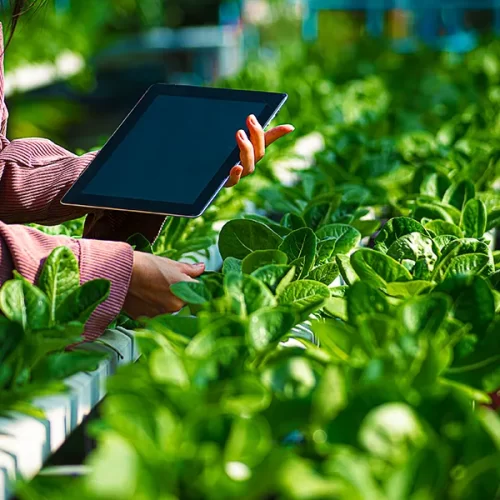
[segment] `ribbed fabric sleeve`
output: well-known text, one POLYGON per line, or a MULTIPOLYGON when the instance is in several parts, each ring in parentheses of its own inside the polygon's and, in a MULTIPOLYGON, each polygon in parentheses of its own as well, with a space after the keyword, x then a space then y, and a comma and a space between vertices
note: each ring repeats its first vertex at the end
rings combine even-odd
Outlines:
POLYGON ((54 144, 50 141, 42 139, 26 139, 9 142, 3 137, 3 143, 7 144, 0 152, 0 220, 9 223, 23 223, 34 222, 50 225, 59 223, 85 215, 85 210, 61 205, 61 199, 95 156, 94 152, 79 157, 54 144))
POLYGON ((0 286, 11 277, 14 268, 31 282, 36 283, 43 264, 45 260, 53 249, 59 246, 67 246, 74 253, 80 264, 81 283, 98 278, 103 278, 111 281, 111 290, 109 298, 97 308, 91 317, 86 327, 85 334, 85 340, 94 340, 102 334, 107 326, 119 313, 123 305, 130 282, 133 264, 133 250, 128 244, 117 242, 110 242, 87 240, 76 240, 63 236, 50 236, 29 227, 16 225, 6 225, 0 221, 0 286))

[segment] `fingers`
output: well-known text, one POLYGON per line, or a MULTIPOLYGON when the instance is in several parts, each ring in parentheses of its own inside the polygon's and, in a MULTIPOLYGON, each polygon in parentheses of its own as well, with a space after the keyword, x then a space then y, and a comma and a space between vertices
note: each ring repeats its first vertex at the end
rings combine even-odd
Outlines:
POLYGON ((246 176, 253 173, 255 169, 255 160, 254 147, 252 143, 248 138, 247 134, 243 130, 239 130, 237 134, 237 141, 240 151, 240 157, 241 165, 243 168, 242 176, 246 176))
POLYGON ((168 307, 165 309, 164 313, 176 313, 183 309, 186 305, 186 303, 180 299, 174 296, 172 296, 169 300, 168 307))
MULTIPOLYGON (((182 264, 182 270, 188 277, 192 278, 196 278, 200 276, 205 270, 205 265, 202 263, 192 265, 190 264, 182 264)), ((194 280, 190 280, 188 281, 192 281, 194 280)))
MULTIPOLYGON (((182 263, 178 263, 180 269, 181 275, 177 278, 172 281, 177 282, 195 282, 195 278, 199 277, 205 270, 205 264, 201 263, 193 264, 182 263)), ((187 304, 180 299, 170 292, 170 296, 168 299, 166 313, 172 313, 178 312, 187 304)))
POLYGON ((257 163, 264 157, 265 153, 266 144, 264 131, 261 126, 257 119, 254 115, 250 115, 247 120, 247 124, 250 134, 250 139, 254 149, 254 162, 257 163))
POLYGON ((239 165, 237 165, 231 170, 230 177, 226 184, 226 187, 232 187, 236 185, 237 185, 240 180, 243 173, 243 169, 244 168, 239 165))
POLYGON ((265 144, 267 147, 282 137, 294 131, 296 129, 291 125, 282 125, 274 128, 265 133, 265 144))

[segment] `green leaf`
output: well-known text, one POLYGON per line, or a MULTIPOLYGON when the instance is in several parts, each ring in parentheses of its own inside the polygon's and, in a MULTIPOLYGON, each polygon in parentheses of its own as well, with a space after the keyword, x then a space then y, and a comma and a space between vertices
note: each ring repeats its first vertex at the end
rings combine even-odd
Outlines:
POLYGON ((464 231, 466 237, 477 238, 481 238, 486 231, 487 221, 487 213, 486 208, 483 202, 476 199, 472 199, 467 202, 462 213, 460 225, 464 231))
POLYGON ((425 235, 429 234, 427 232, 421 224, 413 219, 406 217, 395 217, 397 218, 390 219, 380 231, 375 240, 377 247, 380 251, 387 252, 388 248, 398 239, 407 234, 418 232, 425 235))
POLYGON ((278 357, 276 361, 266 367, 262 374, 262 382, 273 391, 277 397, 283 400, 288 399, 292 400, 307 397, 314 389, 316 385, 316 376, 311 361, 305 357, 286 353, 283 357, 278 357))
POLYGON ((443 198, 443 202, 447 204, 451 205, 461 211, 466 203, 471 199, 475 198, 475 189, 474 185, 471 181, 467 180, 463 180, 457 184, 450 186, 447 190, 443 198))
POLYGON ((243 278, 242 289, 245 299, 247 314, 250 314, 262 308, 276 305, 276 299, 269 289, 260 281, 254 277, 245 275, 243 278))
POLYGON ((450 243, 458 239, 456 236, 452 235, 440 235, 442 236, 437 236, 434 238, 434 242, 440 251, 441 251, 450 243))
POLYGON ((301 277, 306 262, 306 258, 303 256, 290 262, 290 264, 295 270, 295 274, 294 279, 298 279, 301 277))
POLYGON ((317 267, 311 270, 307 278, 309 280, 317 281, 326 285, 330 286, 339 275, 339 268, 335 262, 331 262, 317 267))
POLYGON ((429 196, 436 198, 440 198, 445 195, 446 191, 449 187, 451 183, 449 179, 445 175, 435 172, 433 172, 425 177, 423 181, 420 186, 420 193, 429 196))
POLYGON ((327 193, 320 195, 311 201, 304 212, 304 219, 308 228, 316 229, 320 227, 321 225, 329 223, 331 216, 337 209, 340 205, 342 198, 340 194, 331 192, 333 193, 327 193))
POLYGON ((488 220, 487 229, 488 231, 495 228, 500 228, 500 209, 499 208, 492 210, 488 215, 488 220))
POLYGON ((245 296, 243 292, 243 274, 235 272, 230 272, 224 276, 224 287, 226 295, 230 298, 231 308, 234 314, 241 316, 246 316, 247 312, 245 296))
POLYGON ((307 226, 303 218, 293 213, 288 213, 286 214, 285 214, 281 222, 282 225, 293 231, 307 226))
POLYGON ((358 220, 351 221, 350 224, 353 227, 358 230, 363 238, 372 236, 380 227, 381 223, 377 220, 366 220, 356 219, 358 220))
POLYGON ((180 282, 172 285, 170 288, 173 294, 188 304, 201 305, 210 301, 212 297, 206 285, 201 282, 180 282))
POLYGON ((56 311, 56 322, 61 323, 77 322, 85 324, 89 318, 96 308, 108 298, 111 284, 108 280, 100 279, 96 279, 87 282, 66 296, 65 300, 61 302, 56 311))
MULTIPOLYGON (((270 429, 266 420, 259 416, 253 416, 248 418, 248 411, 241 416, 233 419, 230 432, 224 452, 224 459, 227 464, 243 464, 249 468, 258 467, 268 455, 272 447, 273 443, 270 429)), ((234 481, 241 481, 241 474, 239 470, 235 472, 229 467, 226 467, 226 475, 234 481)))
POLYGON ((464 236, 463 232, 459 227, 452 223, 440 220, 433 220, 425 225, 425 229, 429 230, 437 236, 451 235, 455 236, 459 238, 463 238, 464 236))
POLYGON ((287 264, 288 258, 286 254, 279 250, 257 250, 245 257, 242 262, 242 272, 245 274, 251 274, 258 269, 267 265, 283 265, 287 264))
POLYGON ((299 277, 306 276, 309 272, 315 259, 317 244, 317 239, 311 228, 302 228, 291 232, 288 236, 286 236, 278 249, 284 252, 288 257, 292 266, 299 259, 304 259, 304 263, 300 271, 299 277))
POLYGON ((50 308, 50 317, 52 322, 56 320, 57 310, 65 299, 79 287, 80 283, 80 275, 78 262, 76 258, 69 248, 65 247, 58 247, 51 252, 44 265, 39 280, 39 287, 48 297, 50 308))
POLYGON ((242 272, 242 261, 233 257, 229 257, 225 259, 223 266, 223 274, 227 274, 231 272, 235 272, 240 273, 242 272))
POLYGON ((381 459, 386 463, 398 465, 407 463, 419 448, 423 448, 428 443, 428 437, 424 427, 420 421, 418 416, 411 407, 403 403, 392 402, 378 406, 370 411, 365 417, 359 430, 359 441, 362 447, 368 451, 372 457, 381 459))
POLYGON ((483 273, 488 274, 494 272, 494 261, 491 252, 486 244, 480 241, 473 239, 457 239, 452 241, 442 249, 441 256, 433 272, 433 279, 436 281, 443 279, 449 267, 455 258, 459 256, 473 254, 481 254, 487 257, 487 261, 483 273))
POLYGON ((388 283, 386 287, 386 293, 393 297, 403 298, 407 298, 422 294, 427 293, 434 287, 434 283, 429 281, 421 280, 415 280, 408 282, 400 282, 388 283))
POLYGON ((457 274, 449 277, 435 289, 452 297, 454 305, 453 306, 455 317, 464 323, 472 324, 475 332, 481 335, 483 335, 490 322, 492 322, 495 316, 495 301, 492 289, 486 280, 478 276, 473 276, 461 274, 457 274))
POLYGON ((41 330, 49 327, 50 321, 50 305, 47 297, 41 290, 30 283, 26 280, 23 280, 23 289, 27 318, 27 325, 32 331, 41 330))
POLYGON ((145 327, 162 334, 172 332, 188 338, 193 338, 198 332, 200 328, 199 318, 190 316, 184 317, 179 315, 165 314, 154 318, 146 319, 143 323, 145 327))
POLYGON ((160 348, 152 352, 149 361, 149 366, 152 378, 155 382, 182 387, 189 385, 189 377, 182 361, 173 351, 167 348, 160 348))
POLYGON ((369 249, 360 249, 351 256, 351 264, 358 276, 362 279, 370 281, 379 286, 385 287, 385 283, 411 281, 412 277, 406 268, 390 257, 379 252, 369 249))
POLYGON ((127 243, 133 247, 135 251, 140 251, 140 252, 152 254, 153 252, 153 248, 149 240, 145 236, 140 233, 136 233, 127 239, 127 243))
POLYGON ((483 275, 490 275, 490 260, 488 256, 483 254, 465 254, 454 257, 446 268, 444 279, 446 279, 456 275, 470 274, 483 275))
MULTIPOLYGON (((357 343, 356 330, 344 321, 339 321, 336 319, 330 319, 326 320, 312 321, 312 330, 320 341, 321 348, 330 354, 337 360, 347 361, 348 360, 354 344, 357 343)), ((328 301, 325 307, 328 308, 328 301)))
POLYGON ((351 264, 349 256, 345 255, 336 255, 335 259, 341 275, 344 281, 347 285, 351 285, 360 279, 359 278, 351 264))
POLYGON ((278 294, 278 289, 281 287, 285 287, 293 281, 295 274, 295 267, 288 265, 268 265, 258 269, 252 273, 252 276, 263 282, 272 292, 278 294))
POLYGON ((403 328, 409 333, 413 335, 436 335, 443 324, 450 308, 450 302, 445 295, 434 294, 433 295, 414 297, 410 299, 401 306, 399 310, 399 315, 403 328))
POLYGON ((190 219, 178 217, 167 217, 159 235, 153 245, 155 253, 162 253, 171 248, 173 245, 182 240, 187 227, 191 223, 190 219))
POLYGON ((267 226, 277 234, 282 237, 283 237, 290 233, 291 231, 289 228, 281 224, 279 224, 268 218, 264 216, 252 214, 245 214, 243 217, 244 219, 253 220, 261 223, 267 226))
POLYGON ((292 283, 285 288, 278 298, 279 304, 284 305, 293 305, 302 319, 307 319, 311 313, 320 308, 326 299, 330 297, 330 292, 327 286, 315 281, 305 280, 301 280, 292 283))
POLYGON ((263 224, 252 220, 232 220, 225 225, 222 229, 219 236, 219 249, 223 259, 230 257, 243 259, 251 253, 257 250, 262 250, 277 249, 283 240, 280 236, 263 224))
POLYGON ((231 298, 232 306, 234 313, 243 316, 249 315, 254 312, 262 308, 276 305, 276 299, 270 290, 263 283, 253 276, 230 273, 224 277, 224 285, 226 290, 226 294, 231 298))
POLYGON ((330 315, 343 321, 347 322, 349 318, 347 310, 347 300, 344 298, 335 296, 331 296, 326 302, 324 306, 324 310, 330 315))
POLYGON ((446 387, 448 387, 459 393, 465 394, 467 398, 480 404, 484 404, 488 405, 491 404, 491 398, 483 391, 478 390, 468 385, 459 383, 445 378, 440 379, 440 383, 446 387))
POLYGON ((47 328, 50 321, 50 312, 48 300, 44 293, 23 278, 7 281, 0 290, 0 308, 6 317, 12 321, 21 325, 23 329, 36 330, 47 328))
POLYGON ((432 268, 437 259, 438 250, 431 238, 422 234, 423 233, 414 232, 403 236, 394 242, 389 248, 386 255, 400 262, 406 259, 415 261, 422 259, 427 263, 428 267, 432 268))
POLYGON ((490 256, 491 252, 487 244, 483 242, 476 239, 468 238, 458 239, 453 240, 442 250, 441 257, 442 259, 450 257, 452 258, 462 254, 475 253, 479 253, 490 256))
POLYGON ((351 226, 344 224, 331 224, 322 227, 315 233, 320 240, 317 258, 319 262, 327 262, 334 256, 338 254, 347 254, 358 245, 361 239, 361 235, 359 231, 351 226))
POLYGON ((215 272, 205 272, 198 278, 204 285, 208 291, 211 299, 215 299, 220 298, 224 296, 223 281, 224 277, 223 274, 215 272))
POLYGON ((333 420, 348 403, 349 399, 345 377, 340 367, 333 365, 328 365, 325 370, 313 394, 312 401, 312 420, 315 425, 321 426, 333 420))
POLYGON ((207 250, 215 243, 215 239, 210 237, 189 237, 187 240, 176 242, 172 245, 174 251, 181 255, 194 252, 199 252, 207 250))
POLYGON ((32 374, 33 381, 39 382, 55 380, 63 380, 79 372, 91 372, 97 369, 100 362, 108 356, 104 353, 79 350, 75 350, 70 352, 61 352, 49 354, 38 363, 32 374))
MULTIPOLYGON (((434 219, 443 220, 452 223, 458 222, 457 218, 455 213, 450 214, 450 210, 443 207, 436 203, 419 203, 415 209, 413 215, 414 218, 418 220, 429 219, 434 219)), ((454 211, 456 209, 453 207, 454 211)))
POLYGON ((220 405, 223 411, 239 415, 246 415, 261 412, 267 408, 271 401, 271 395, 267 388, 265 388, 259 379, 251 375, 245 375, 235 379, 229 380, 224 389, 224 393, 220 401, 220 405))
POLYGON ((380 291, 369 284, 368 282, 359 281, 351 287, 347 293, 347 310, 349 321, 353 324, 357 323, 357 318, 365 314, 376 313, 389 313, 389 305, 386 298, 380 291))
POLYGON ((257 351, 264 351, 269 345, 277 343, 292 329, 295 324, 295 314, 286 308, 275 307, 271 308, 260 309, 249 316, 248 337, 250 345, 257 351))
POLYGON ((342 298, 346 296, 349 286, 345 285, 341 286, 339 286, 332 288, 330 288, 331 296, 334 297, 338 297, 342 298))

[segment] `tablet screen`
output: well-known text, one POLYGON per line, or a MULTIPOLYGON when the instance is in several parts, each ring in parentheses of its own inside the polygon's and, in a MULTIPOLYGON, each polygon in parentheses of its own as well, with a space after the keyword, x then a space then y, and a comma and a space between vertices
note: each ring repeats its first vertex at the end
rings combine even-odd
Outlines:
POLYGON ((119 145, 107 158, 82 191, 86 195, 90 195, 185 204, 193 204, 207 185, 211 181, 232 152, 236 144, 236 132, 240 129, 246 129, 246 117, 251 114, 260 115, 267 105, 263 102, 244 102, 181 96, 158 95, 119 145))

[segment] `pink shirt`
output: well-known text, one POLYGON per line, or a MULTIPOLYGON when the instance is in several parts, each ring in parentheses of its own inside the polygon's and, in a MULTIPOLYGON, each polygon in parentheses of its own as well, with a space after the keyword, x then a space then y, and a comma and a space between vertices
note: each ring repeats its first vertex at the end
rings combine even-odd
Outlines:
MULTIPOLYGON (((122 241, 138 231, 153 239, 158 233, 164 218, 160 216, 154 216, 116 212, 96 211, 88 216, 84 235, 85 239, 77 240, 62 236, 58 237, 48 236, 36 230, 18 224, 33 222, 47 225, 56 224, 82 216, 85 212, 79 209, 60 205, 62 197, 94 157, 94 152, 79 157, 45 139, 28 139, 9 141, 6 137, 8 112, 4 100, 4 82, 3 57, 0 55, 0 285, 12 277, 12 271, 16 269, 31 282, 35 282, 45 258, 56 247, 64 245, 71 249, 79 261, 82 283, 95 278, 104 278, 111 281, 111 293, 107 301, 98 308, 90 319, 85 332, 85 340, 94 340, 102 334, 106 327, 121 310, 127 293, 133 267, 133 249, 122 241)), ((3 55, 3 43, 2 28, 0 23, 0 51, 3 55)))

